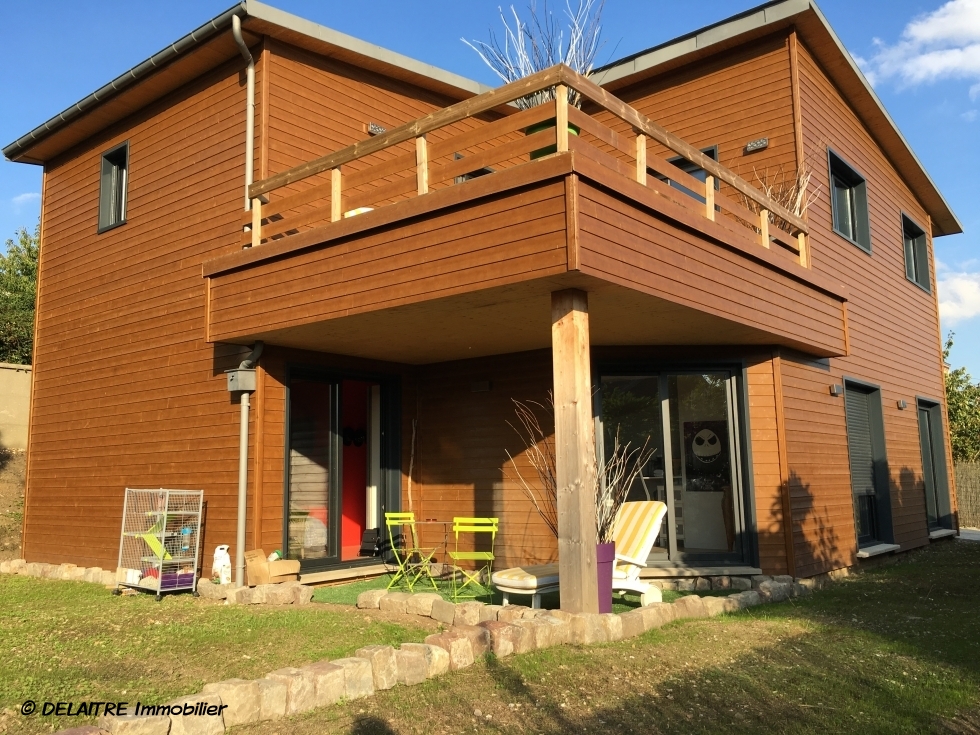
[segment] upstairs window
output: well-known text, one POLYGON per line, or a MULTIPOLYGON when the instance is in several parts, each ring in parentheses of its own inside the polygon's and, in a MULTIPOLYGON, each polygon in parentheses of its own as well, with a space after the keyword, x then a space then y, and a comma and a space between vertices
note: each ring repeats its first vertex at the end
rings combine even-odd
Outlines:
MULTIPOLYGON (((669 158, 667 161, 704 184, 707 177, 707 172, 696 164, 682 157, 669 158)), ((678 182, 667 178, 648 167, 648 174, 666 183, 670 186, 695 199, 701 203, 705 203, 705 199, 678 182)), ((712 146, 701 151, 706 157, 714 161, 718 161, 718 151, 717 146, 712 146)), ((719 182, 715 180, 715 189, 719 189, 719 182)))
POLYGON ((126 211, 128 172, 128 143, 124 143, 103 154, 101 164, 100 196, 99 207, 99 233, 125 223, 126 219, 126 211))
POLYGON ((902 223, 906 270, 907 278, 925 290, 930 292, 930 277, 926 236, 924 230, 906 216, 902 214, 902 223))
POLYGON ((858 246, 870 253, 871 245, 867 197, 867 186, 864 178, 832 151, 828 151, 832 200, 833 226, 834 231, 858 246))

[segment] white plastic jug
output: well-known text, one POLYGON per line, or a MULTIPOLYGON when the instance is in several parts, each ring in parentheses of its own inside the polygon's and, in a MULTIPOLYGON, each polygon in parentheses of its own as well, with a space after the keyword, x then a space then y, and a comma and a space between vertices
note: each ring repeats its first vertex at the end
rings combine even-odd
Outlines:
POLYGON ((227 545, 220 545, 215 548, 212 569, 212 576, 217 576, 220 584, 229 584, 231 581, 231 560, 228 552, 230 547, 227 545))

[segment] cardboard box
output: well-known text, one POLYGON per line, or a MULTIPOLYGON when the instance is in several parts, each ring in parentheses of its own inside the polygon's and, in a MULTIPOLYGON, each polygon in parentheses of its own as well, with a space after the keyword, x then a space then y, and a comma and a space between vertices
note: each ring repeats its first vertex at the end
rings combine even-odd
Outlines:
POLYGON ((269 562, 265 553, 261 548, 245 552, 245 560, 248 586, 255 586, 261 584, 272 584, 290 581, 299 580, 300 563, 298 560, 280 560, 269 562))

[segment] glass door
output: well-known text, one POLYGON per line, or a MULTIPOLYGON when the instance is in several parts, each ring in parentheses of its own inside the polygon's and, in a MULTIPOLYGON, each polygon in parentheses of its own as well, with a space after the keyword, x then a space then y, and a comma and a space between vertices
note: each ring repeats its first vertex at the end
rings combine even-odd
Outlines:
POLYGON ((286 510, 287 516, 286 557, 311 563, 303 565, 313 567, 359 560, 366 533, 379 530, 382 510, 382 429, 381 384, 373 381, 338 379, 298 371, 290 376, 288 403, 288 448, 286 510))
POLYGON ((739 563, 744 561, 742 538, 743 518, 739 456, 737 444, 738 424, 733 376, 729 371, 663 373, 643 376, 604 376, 600 382, 602 431, 600 452, 605 454, 618 430, 620 446, 629 443, 631 449, 646 444, 655 451, 629 493, 628 500, 661 500, 667 504, 668 515, 648 563, 739 563))
POLYGON ((339 499, 338 487, 340 474, 337 438, 339 383, 314 376, 293 375, 289 383, 287 483, 287 515, 286 558, 302 560, 329 560, 338 558, 338 541, 336 511, 339 499))
POLYGON ((670 415, 671 461, 673 485, 673 525, 677 551, 675 559, 686 561, 717 561, 741 558, 736 521, 738 506, 737 456, 735 444, 736 431, 730 375, 727 371, 669 375, 665 378, 670 415))
MULTIPOLYGON (((604 456, 613 447, 617 434, 619 445, 631 451, 645 446, 654 452, 629 491, 626 501, 655 500, 668 503, 665 466, 665 445, 663 439, 661 380, 659 376, 605 377, 601 379, 602 431, 597 433, 600 442, 599 455, 604 456)), ((664 523, 650 556, 651 561, 668 561, 670 544, 669 524, 664 523)))

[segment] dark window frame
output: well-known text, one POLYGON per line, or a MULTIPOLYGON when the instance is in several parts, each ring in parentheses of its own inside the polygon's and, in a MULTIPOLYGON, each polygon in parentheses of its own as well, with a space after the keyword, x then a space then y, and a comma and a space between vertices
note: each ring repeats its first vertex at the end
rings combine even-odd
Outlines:
POLYGON ((872 254, 872 248, 866 177, 831 148, 827 147, 828 160, 829 188, 833 230, 836 234, 867 253, 872 254), (840 221, 842 215, 839 211, 837 193, 839 189, 848 191, 851 216, 847 228, 850 232, 846 232, 840 221))
MULTIPOLYGON (((703 204, 705 203, 705 198, 697 194, 681 184, 648 167, 647 174, 666 183, 670 187, 676 189, 703 204)), ((695 163, 682 156, 674 156, 666 161, 699 180, 698 172, 703 172, 707 176, 707 172, 695 163)), ((717 162, 719 154, 718 144, 699 149, 702 154, 717 162)), ((715 190, 720 190, 720 182, 716 177, 714 183, 715 190)))
MULTIPOLYGON (((920 411, 924 410, 933 413, 930 418, 931 442, 934 453, 932 460, 934 477, 937 483, 934 489, 937 510, 937 523, 931 525, 927 508, 927 525, 929 531, 954 529, 955 525, 952 510, 949 468, 947 457, 945 413, 941 402, 928 397, 916 396, 917 421, 919 425, 920 439, 920 453, 924 448, 921 439, 922 428, 920 411), (936 418, 936 423, 932 424, 932 417, 936 418)), ((924 488, 924 493, 928 495, 928 488, 924 488)), ((926 459, 923 455, 923 465, 926 459)))
POLYGON ((906 271, 906 279, 931 295, 931 266, 929 256, 927 234, 924 227, 920 226, 913 218, 903 211, 900 215, 900 220, 902 232, 902 240, 906 271), (909 238, 910 231, 919 233, 909 238), (924 282, 920 279, 924 276, 924 282))
POLYGON ((130 152, 128 140, 103 152, 100 157, 98 213, 98 234, 123 226, 127 220, 130 152), (117 160, 121 152, 123 160, 121 167, 117 160), (108 197, 119 197, 118 207, 115 206, 115 200, 108 197), (106 186, 107 177, 112 177, 109 187, 106 186), (120 168, 122 172, 121 182, 117 177, 120 168), (113 169, 107 170, 107 166, 113 169))
MULTIPOLYGON (((756 516, 756 488, 752 469, 753 461, 749 413, 749 392, 748 363, 742 358, 674 358, 662 360, 645 358, 626 358, 604 357, 593 363, 591 382, 593 392, 592 409, 594 418, 602 418, 601 378, 605 377, 659 375, 665 376, 669 373, 690 374, 705 371, 729 371, 734 403, 730 407, 734 418, 733 433, 736 449, 733 459, 733 469, 741 487, 739 496, 735 500, 736 524, 737 544, 741 547, 742 561, 728 560, 721 565, 758 567, 760 563, 758 536, 758 520, 756 516)), ((692 558, 685 561, 674 561, 650 566, 669 568, 692 566, 718 566, 714 563, 692 558)))
MULTIPOLYGON (((289 526, 290 450, 290 417, 291 381, 295 378, 323 381, 337 386, 331 412, 337 412, 331 419, 334 426, 333 449, 334 458, 331 469, 331 494, 342 492, 342 441, 339 437, 339 420, 341 408, 340 385, 342 380, 360 380, 378 383, 381 387, 382 410, 381 415, 382 441, 381 445, 382 487, 378 498, 381 502, 379 522, 383 540, 387 538, 387 531, 383 524, 384 513, 401 511, 401 492, 402 470, 401 466, 402 376, 398 374, 346 369, 303 361, 286 363, 285 370, 283 493, 282 516, 283 522, 281 549, 288 549, 289 526)), ((301 572, 306 573, 371 566, 379 563, 377 557, 367 557, 345 561, 336 556, 323 559, 301 560, 301 572)), ((332 498, 335 508, 340 508, 340 501, 332 498)), ((339 542, 339 538, 331 538, 331 544, 339 542)), ((383 543, 381 548, 388 549, 389 544, 383 543)), ((389 554, 383 561, 391 563, 389 554)))
MULTIPOLYGON (((847 388, 856 389, 871 396, 868 403, 874 478, 876 515, 875 524, 878 533, 872 543, 862 544, 858 539, 858 519, 855 512, 855 535, 858 547, 894 543, 894 532, 891 503, 891 486, 887 455, 887 441, 884 424, 881 386, 858 378, 843 376, 845 402, 847 398, 847 388)), ((845 426, 849 455, 849 475, 850 473, 850 431, 846 419, 847 412, 845 403, 845 426)), ((853 475, 851 475, 852 497, 854 499, 853 475)))

